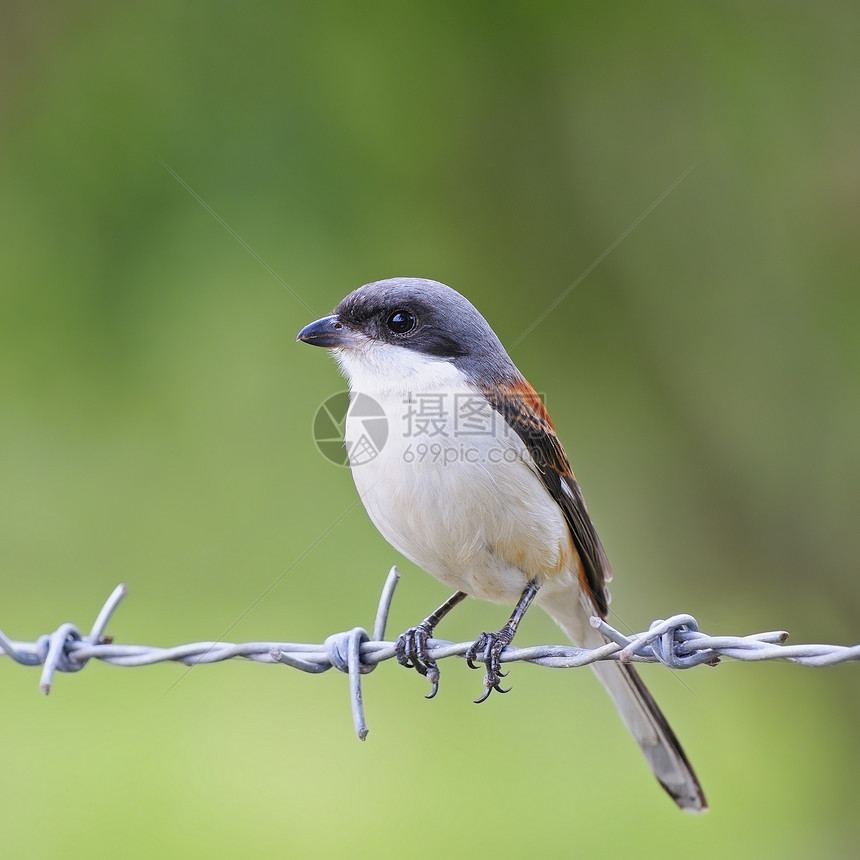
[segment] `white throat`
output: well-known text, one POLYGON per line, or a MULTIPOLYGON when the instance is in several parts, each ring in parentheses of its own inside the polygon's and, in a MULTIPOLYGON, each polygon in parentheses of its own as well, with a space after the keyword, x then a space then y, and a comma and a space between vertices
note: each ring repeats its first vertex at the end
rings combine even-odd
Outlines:
POLYGON ((348 381, 353 394, 364 393, 382 402, 392 397, 402 397, 408 393, 437 391, 443 389, 453 392, 474 391, 475 387, 463 373, 449 360, 431 356, 399 346, 369 340, 354 349, 334 349, 335 357, 348 381))

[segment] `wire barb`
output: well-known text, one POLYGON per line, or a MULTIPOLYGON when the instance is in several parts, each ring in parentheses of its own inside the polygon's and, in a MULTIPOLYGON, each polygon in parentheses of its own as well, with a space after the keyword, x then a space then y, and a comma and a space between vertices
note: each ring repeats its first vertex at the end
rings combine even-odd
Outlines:
MULTIPOLYGON (((353 725, 361 741, 368 735, 360 676, 372 672, 380 663, 395 658, 395 643, 384 640, 392 600, 400 575, 394 566, 386 577, 378 605, 372 635, 360 627, 330 636, 321 644, 263 642, 231 643, 219 641, 191 643, 167 648, 142 645, 119 645, 103 634, 110 619, 127 592, 124 584, 116 587, 99 612, 89 634, 85 635, 72 623, 61 624, 56 631, 31 642, 11 640, 0 629, 0 656, 4 655, 24 666, 41 666, 40 689, 49 694, 56 672, 78 672, 92 659, 119 666, 140 666, 163 662, 177 662, 187 666, 218 662, 239 657, 261 663, 282 664, 310 673, 321 673, 334 668, 348 675, 353 725)), ((569 645, 542 645, 523 648, 506 647, 501 654, 501 663, 522 661, 549 668, 576 668, 604 660, 659 663, 673 669, 685 669, 704 664, 714 666, 724 657, 740 661, 783 660, 815 667, 860 660, 860 645, 850 646, 812 644, 784 645, 789 633, 781 630, 743 636, 710 636, 701 632, 693 615, 678 615, 654 622, 646 633, 625 636, 600 618, 591 618, 591 624, 609 641, 599 648, 585 649, 569 645)), ((435 661, 454 656, 464 657, 474 643, 429 639, 426 654, 435 661)))

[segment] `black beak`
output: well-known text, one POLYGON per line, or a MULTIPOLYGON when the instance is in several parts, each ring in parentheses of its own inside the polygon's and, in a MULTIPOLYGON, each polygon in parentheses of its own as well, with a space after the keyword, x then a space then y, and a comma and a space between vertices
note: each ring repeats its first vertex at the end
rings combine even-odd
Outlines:
POLYGON ((301 330, 297 336, 296 340, 317 346, 331 348, 353 346, 357 341, 358 337, 355 332, 340 321, 336 314, 311 323, 301 330))

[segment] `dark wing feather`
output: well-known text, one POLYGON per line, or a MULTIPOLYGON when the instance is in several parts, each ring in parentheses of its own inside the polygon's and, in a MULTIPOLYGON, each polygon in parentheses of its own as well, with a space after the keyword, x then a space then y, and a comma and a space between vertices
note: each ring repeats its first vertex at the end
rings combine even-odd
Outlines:
POLYGON ((612 575, 607 558, 586 507, 581 490, 576 480, 565 452, 558 438, 543 402, 528 382, 524 378, 519 384, 505 388, 485 389, 484 393, 493 407, 516 433, 527 447, 537 468, 540 477, 549 493, 561 508, 582 563, 584 579, 583 585, 589 593, 599 614, 604 617, 608 614, 608 594, 606 586, 612 575))

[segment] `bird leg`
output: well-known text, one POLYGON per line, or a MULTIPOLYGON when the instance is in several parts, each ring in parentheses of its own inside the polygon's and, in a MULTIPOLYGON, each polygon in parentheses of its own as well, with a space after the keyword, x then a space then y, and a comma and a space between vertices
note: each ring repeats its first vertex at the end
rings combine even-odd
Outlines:
POLYGON ((465 657, 470 668, 476 669, 475 661, 483 663, 486 668, 484 683, 484 692, 476 703, 484 702, 493 690, 503 693, 510 692, 500 686, 501 680, 507 673, 501 671, 501 655, 505 648, 512 642, 519 624, 528 608, 533 601, 540 587, 536 580, 530 580, 525 588, 510 618, 500 631, 494 633, 482 632, 466 652, 465 657))
POLYGON ((429 680, 432 686, 431 691, 425 698, 432 699, 438 691, 440 673, 437 663, 427 655, 427 643, 440 621, 458 604, 468 595, 464 592, 459 591, 454 594, 418 625, 407 630, 399 636, 395 644, 395 654, 398 661, 402 666, 415 669, 429 680))

